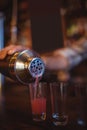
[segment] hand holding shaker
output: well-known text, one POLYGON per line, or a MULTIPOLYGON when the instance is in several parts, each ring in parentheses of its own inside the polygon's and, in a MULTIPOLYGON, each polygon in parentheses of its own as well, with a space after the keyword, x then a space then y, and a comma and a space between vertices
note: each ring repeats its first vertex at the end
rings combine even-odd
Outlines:
POLYGON ((25 51, 21 51, 17 52, 10 56, 7 56, 4 60, 0 60, 0 72, 6 76, 12 78, 14 80, 16 79, 17 80, 21 83, 28 85, 29 83, 33 81, 37 78, 39 78, 40 79, 43 75, 45 70, 45 66, 43 61, 42 60, 38 55, 37 53, 31 50, 23 50, 25 51))
POLYGON ((22 51, 19 51, 10 56, 7 56, 4 60, 0 60, 0 72, 6 76, 12 78, 13 80, 17 79, 16 80, 25 85, 28 85, 29 87, 30 94, 30 98, 32 110, 32 116, 34 121, 44 121, 46 118, 46 94, 47 84, 42 82, 39 82, 41 78, 42 79, 45 69, 45 65, 44 63, 37 53, 31 50, 26 50, 22 51), (38 83, 37 81, 38 79, 38 83))

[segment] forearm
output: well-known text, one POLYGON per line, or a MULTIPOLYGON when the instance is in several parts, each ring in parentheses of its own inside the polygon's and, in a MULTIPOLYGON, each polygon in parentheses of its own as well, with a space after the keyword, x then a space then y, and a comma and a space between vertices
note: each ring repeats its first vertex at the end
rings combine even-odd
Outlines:
POLYGON ((71 47, 61 48, 63 49, 58 49, 53 52, 51 52, 53 53, 49 55, 49 52, 48 55, 43 55, 42 58, 43 59, 45 63, 47 68, 51 70, 58 70, 62 69, 65 70, 69 70, 82 62, 82 60, 86 59, 87 57, 87 40, 84 38, 80 39, 78 42, 74 43, 71 47))

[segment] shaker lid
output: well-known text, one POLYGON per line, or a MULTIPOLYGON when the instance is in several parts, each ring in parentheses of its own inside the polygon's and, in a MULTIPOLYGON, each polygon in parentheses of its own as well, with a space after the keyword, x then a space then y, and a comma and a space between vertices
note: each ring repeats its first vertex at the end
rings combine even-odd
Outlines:
POLYGON ((40 58, 37 57, 33 58, 33 59, 30 63, 28 67, 29 70, 31 75, 33 76, 31 77, 37 78, 38 77, 42 77, 44 73, 45 69, 45 64, 44 63, 40 58))

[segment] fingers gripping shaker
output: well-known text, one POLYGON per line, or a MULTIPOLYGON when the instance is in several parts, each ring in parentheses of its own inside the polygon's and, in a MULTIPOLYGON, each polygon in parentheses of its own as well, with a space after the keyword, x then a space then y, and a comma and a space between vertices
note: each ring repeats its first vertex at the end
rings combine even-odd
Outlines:
POLYGON ((43 61, 42 60, 38 55, 37 53, 31 50, 26 50, 18 52, 17 52, 12 55, 13 56, 8 56, 3 60, 0 61, 0 72, 6 76, 12 78, 14 81, 15 79, 24 84, 29 84, 29 83, 34 81, 37 77, 38 78, 40 79, 43 75, 45 70, 45 66, 43 61))

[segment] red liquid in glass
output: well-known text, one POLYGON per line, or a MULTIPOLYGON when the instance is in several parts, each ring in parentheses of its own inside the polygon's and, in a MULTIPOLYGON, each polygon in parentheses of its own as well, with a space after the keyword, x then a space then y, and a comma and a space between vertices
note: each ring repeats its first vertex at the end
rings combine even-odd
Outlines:
POLYGON ((44 112, 46 112, 46 98, 35 98, 37 99, 33 99, 31 103, 32 103, 32 112, 36 114, 40 114, 44 112))

